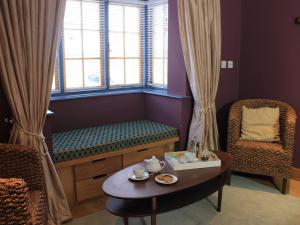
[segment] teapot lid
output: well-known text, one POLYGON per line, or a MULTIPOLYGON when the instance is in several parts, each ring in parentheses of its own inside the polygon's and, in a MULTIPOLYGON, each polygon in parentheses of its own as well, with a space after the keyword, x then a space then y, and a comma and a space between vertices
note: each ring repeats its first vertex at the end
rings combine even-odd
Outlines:
POLYGON ((157 156, 152 156, 150 160, 149 158, 149 161, 154 162, 158 161, 159 160, 155 157, 157 156))

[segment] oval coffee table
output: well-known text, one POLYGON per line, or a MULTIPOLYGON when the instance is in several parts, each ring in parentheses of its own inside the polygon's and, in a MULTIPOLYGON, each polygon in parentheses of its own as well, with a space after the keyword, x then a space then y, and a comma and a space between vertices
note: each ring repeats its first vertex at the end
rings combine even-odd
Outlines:
POLYGON ((178 176, 178 182, 171 185, 162 185, 155 182, 154 175, 145 181, 130 181, 127 174, 132 173, 132 169, 137 166, 145 166, 144 162, 139 163, 129 167, 125 168, 109 177, 103 184, 102 188, 107 195, 106 208, 112 214, 123 217, 125 225, 128 225, 128 217, 138 217, 151 216, 151 225, 156 225, 156 215, 183 207, 201 200, 218 191, 218 200, 217 211, 221 211, 222 195, 223 187, 230 177, 230 171, 232 163, 232 157, 227 153, 219 151, 216 151, 217 156, 221 159, 222 163, 221 167, 213 167, 209 168, 175 171, 168 164, 160 173, 169 173, 178 176))

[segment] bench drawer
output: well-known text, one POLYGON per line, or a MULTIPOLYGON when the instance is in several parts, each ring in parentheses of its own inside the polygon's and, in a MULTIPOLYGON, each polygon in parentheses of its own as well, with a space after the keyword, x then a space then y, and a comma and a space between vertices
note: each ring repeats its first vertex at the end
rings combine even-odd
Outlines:
POLYGON ((77 200, 78 202, 103 195, 104 193, 102 189, 102 186, 103 182, 112 174, 102 174, 104 175, 97 176, 93 178, 85 179, 87 180, 78 181, 76 182, 76 186, 77 200))
POLYGON ((161 157, 163 158, 164 153, 164 149, 161 147, 157 147, 155 148, 151 148, 143 149, 128 153, 123 154, 123 167, 126 167, 133 164, 144 161, 144 159, 149 158, 150 158, 154 155, 157 157, 161 157))
POLYGON ((75 175, 76 181, 79 181, 84 180, 88 178, 92 178, 100 174, 105 174, 114 172, 120 170, 122 167, 122 157, 120 156, 115 156, 113 157, 105 158, 81 164, 75 166, 75 175))

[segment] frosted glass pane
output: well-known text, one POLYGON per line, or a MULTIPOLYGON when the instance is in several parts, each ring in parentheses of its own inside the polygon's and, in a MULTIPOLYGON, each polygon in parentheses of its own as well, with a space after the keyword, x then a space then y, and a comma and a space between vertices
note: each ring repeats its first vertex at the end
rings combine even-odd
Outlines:
POLYGON ((153 84, 157 84, 162 85, 164 80, 163 79, 163 74, 164 70, 163 65, 163 59, 153 59, 152 76, 152 82, 153 84))
POLYGON ((84 57, 93 58, 100 58, 100 35, 99 31, 83 31, 83 47, 84 57))
POLYGON ((124 46, 123 33, 110 33, 109 36, 110 42, 109 40, 110 52, 110 57, 124 57, 124 46))
POLYGON ((101 85, 100 80, 101 80, 100 71, 100 60, 84 60, 84 72, 85 86, 88 87, 99 86, 101 85))
POLYGON ((139 32, 140 28, 139 26, 140 16, 140 11, 138 7, 134 7, 126 6, 125 9, 125 32, 139 32))
POLYGON ((122 32, 124 30, 123 25, 124 21, 123 20, 123 6, 113 5, 115 4, 110 4, 109 7, 109 30, 111 31, 115 31, 122 32))
POLYGON ((126 84, 136 84, 140 83, 140 69, 139 60, 137 59, 126 59, 125 64, 126 62, 126 84))
POLYGON ((139 57, 140 53, 140 48, 139 35, 137 34, 128 33, 126 34, 125 35, 125 56, 128 57, 139 57))
POLYGON ((80 29, 81 27, 81 3, 78 1, 67 1, 66 4, 66 6, 64 20, 64 29, 80 29))
POLYGON ((163 36, 160 34, 156 33, 152 36, 154 36, 153 45, 153 53, 152 53, 154 57, 163 57, 164 49, 163 36))
POLYGON ((124 60, 120 59, 110 59, 110 85, 123 85, 125 81, 124 78, 124 60))
POLYGON ((100 26, 99 9, 99 2, 94 2, 82 1, 82 14, 83 29, 100 30, 100 26))
POLYGON ((166 85, 168 82, 168 59, 164 59, 164 84, 166 85))
POLYGON ((82 50, 81 35, 81 31, 75 30, 65 30, 64 33, 64 43, 65 57, 68 58, 81 58, 82 56, 82 50))
POLYGON ((78 88, 83 86, 82 65, 82 60, 65 60, 66 78, 66 87, 69 88, 78 88))

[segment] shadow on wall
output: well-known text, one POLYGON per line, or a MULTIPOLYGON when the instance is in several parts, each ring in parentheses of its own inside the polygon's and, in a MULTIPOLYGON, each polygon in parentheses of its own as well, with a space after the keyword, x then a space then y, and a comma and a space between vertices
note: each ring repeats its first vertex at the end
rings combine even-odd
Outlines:
POLYGON ((228 121, 230 108, 231 106, 234 102, 233 102, 226 104, 220 108, 217 112, 217 120, 218 124, 219 136, 221 150, 226 151, 227 151, 227 141, 228 125, 228 121))

